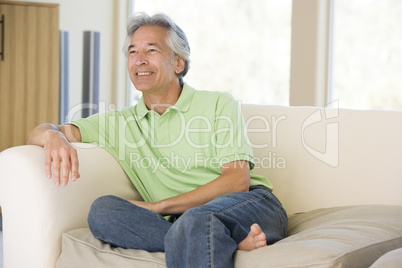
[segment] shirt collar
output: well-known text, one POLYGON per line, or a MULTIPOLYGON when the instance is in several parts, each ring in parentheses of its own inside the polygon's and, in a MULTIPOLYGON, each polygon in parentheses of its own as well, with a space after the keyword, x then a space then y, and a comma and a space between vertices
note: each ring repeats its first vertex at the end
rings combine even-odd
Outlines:
MULTIPOLYGON (((195 92, 195 89, 185 83, 184 82, 183 88, 178 100, 177 101, 174 105, 168 108, 166 112, 170 109, 174 109, 179 111, 184 112, 188 111, 191 103, 192 98, 195 92)), ((146 116, 150 111, 146 106, 142 96, 135 107, 135 109, 138 119, 140 119, 146 116)))
POLYGON ((188 111, 190 107, 191 101, 195 92, 195 89, 188 85, 189 84, 184 83, 183 88, 178 100, 177 101, 173 106, 172 106, 168 108, 179 110, 177 111, 186 112, 188 111))

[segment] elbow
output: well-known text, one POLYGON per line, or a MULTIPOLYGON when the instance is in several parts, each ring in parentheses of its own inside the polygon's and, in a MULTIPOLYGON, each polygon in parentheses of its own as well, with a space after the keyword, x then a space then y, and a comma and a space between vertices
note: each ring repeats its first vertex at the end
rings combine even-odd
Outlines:
POLYGON ((250 185, 250 167, 247 161, 234 161, 226 164, 221 167, 222 176, 225 178, 226 182, 225 187, 231 192, 248 192, 250 185))
POLYGON ((237 185, 238 187, 237 191, 240 192, 247 192, 249 191, 250 183, 250 174, 246 174, 240 177, 239 177, 237 185))

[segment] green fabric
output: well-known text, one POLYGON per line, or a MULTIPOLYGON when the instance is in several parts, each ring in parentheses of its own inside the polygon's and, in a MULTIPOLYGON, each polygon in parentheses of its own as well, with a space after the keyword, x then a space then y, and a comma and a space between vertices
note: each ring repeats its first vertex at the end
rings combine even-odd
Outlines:
MULTIPOLYGON (((137 105, 117 111, 111 111, 71 122, 80 129, 83 142, 96 144, 111 153, 123 168, 145 201, 154 202, 166 199, 195 189, 221 176, 220 167, 225 164, 237 160, 245 160, 249 162, 252 169, 254 165, 251 146, 248 140, 239 103, 232 98, 229 94, 220 92, 197 91, 185 84, 178 100, 175 105, 168 108, 165 113, 161 116, 152 110, 148 110, 142 98, 137 105)), ((251 174, 251 185, 263 185, 272 190, 272 186, 266 178, 251 174)))

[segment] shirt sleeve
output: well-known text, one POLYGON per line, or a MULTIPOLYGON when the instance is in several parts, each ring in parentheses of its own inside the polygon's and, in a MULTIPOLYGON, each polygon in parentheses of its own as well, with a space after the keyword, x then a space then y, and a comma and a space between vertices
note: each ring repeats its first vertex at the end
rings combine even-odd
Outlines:
POLYGON ((241 109, 241 104, 230 95, 224 92, 218 100, 216 104, 215 114, 216 114, 214 121, 215 127, 214 140, 215 144, 211 144, 216 148, 216 154, 220 162, 220 166, 233 161, 244 160, 250 162, 250 169, 254 169, 254 159, 252 150, 245 126, 245 124, 241 109))
POLYGON ((109 147, 114 147, 115 143, 115 131, 111 131, 115 128, 115 122, 114 118, 116 118, 115 113, 117 112, 111 111, 113 112, 102 113, 93 115, 86 118, 82 118, 69 123, 78 127, 80 131, 83 143, 92 143, 104 148, 109 147))

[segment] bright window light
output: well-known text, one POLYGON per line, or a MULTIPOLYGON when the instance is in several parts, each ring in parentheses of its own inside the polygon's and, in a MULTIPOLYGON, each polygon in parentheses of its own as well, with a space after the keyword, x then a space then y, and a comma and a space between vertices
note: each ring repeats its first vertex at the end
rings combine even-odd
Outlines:
POLYGON ((335 0, 335 11, 333 68, 333 99, 338 100, 341 107, 364 109, 387 109, 402 110, 402 0, 335 0))
POLYGON ((225 91, 230 93, 238 100, 244 103, 267 104, 288 105, 289 101, 290 46, 291 10, 291 0, 254 0, 250 1, 242 0, 224 0, 216 1, 194 0, 134 0, 134 12, 144 11, 150 14, 162 12, 170 16, 186 33, 190 43, 191 53, 191 63, 189 72, 183 80, 198 90, 225 91))

